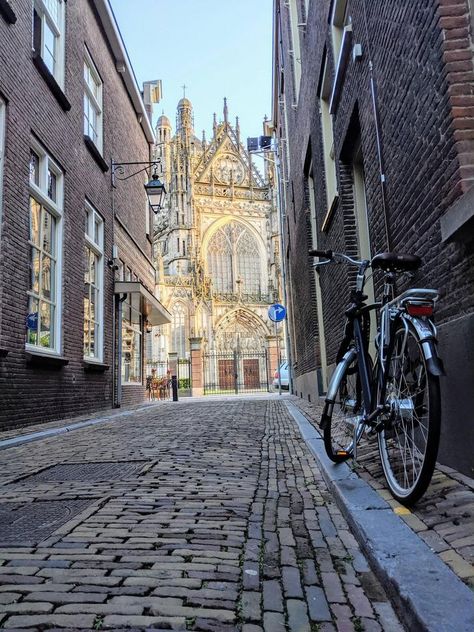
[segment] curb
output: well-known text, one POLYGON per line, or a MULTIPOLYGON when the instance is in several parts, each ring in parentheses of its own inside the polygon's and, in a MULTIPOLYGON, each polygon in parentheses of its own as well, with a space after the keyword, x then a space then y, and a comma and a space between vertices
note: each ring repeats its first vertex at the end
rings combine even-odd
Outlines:
POLYGON ((32 433, 19 436, 4 440, 0 440, 0 450, 11 448, 27 443, 58 435, 90 426, 102 423, 114 421, 118 418, 129 416, 152 406, 153 405, 148 404, 129 410, 123 410, 114 414, 78 422, 55 428, 47 429, 32 433))
POLYGON ((409 629, 430 632, 472 632, 474 628, 474 602, 472 592, 404 522, 394 513, 386 501, 344 463, 336 465, 327 457, 322 437, 299 409, 293 403, 285 402, 286 407, 298 426, 304 440, 315 457, 328 486, 359 544, 368 558, 373 570, 387 591, 402 619, 409 629))

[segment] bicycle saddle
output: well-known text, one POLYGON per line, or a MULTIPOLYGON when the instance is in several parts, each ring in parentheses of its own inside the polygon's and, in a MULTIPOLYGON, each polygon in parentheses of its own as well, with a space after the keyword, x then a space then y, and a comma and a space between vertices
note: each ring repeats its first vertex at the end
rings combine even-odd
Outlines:
POLYGON ((415 271, 421 266, 422 262, 421 258, 415 255, 405 254, 399 254, 392 252, 384 252, 374 256, 371 263, 373 269, 379 268, 385 271, 389 271, 393 272, 398 271, 415 271))

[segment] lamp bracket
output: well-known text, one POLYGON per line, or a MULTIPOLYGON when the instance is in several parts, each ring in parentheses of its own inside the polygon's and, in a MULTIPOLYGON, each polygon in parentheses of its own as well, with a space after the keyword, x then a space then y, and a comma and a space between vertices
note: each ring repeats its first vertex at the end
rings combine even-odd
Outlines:
POLYGON ((159 159, 149 162, 116 162, 112 160, 111 167, 111 172, 112 186, 116 189, 116 180, 124 181, 129 179, 140 173, 151 171, 156 172, 157 168, 162 163, 161 159, 159 159), (141 166, 142 168, 135 170, 127 175, 125 175, 126 171, 126 167, 136 167, 141 166))

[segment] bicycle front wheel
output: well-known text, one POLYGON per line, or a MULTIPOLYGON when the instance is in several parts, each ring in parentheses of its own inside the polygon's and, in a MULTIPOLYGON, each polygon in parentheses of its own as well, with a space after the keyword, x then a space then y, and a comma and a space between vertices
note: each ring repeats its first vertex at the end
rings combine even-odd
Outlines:
POLYGON ((326 401, 323 415, 324 429, 324 442, 327 455, 333 462, 338 463, 345 461, 353 455, 354 447, 354 435, 359 440, 363 431, 363 425, 361 421, 364 415, 361 384, 355 351, 353 355, 342 361, 335 371, 327 392, 336 393, 333 401, 326 401))
POLYGON ((428 372, 422 348, 416 331, 408 324, 396 330, 393 351, 389 361, 385 403, 389 409, 384 420, 384 429, 379 433, 378 440, 381 459, 386 480, 392 494, 398 501, 406 505, 411 505, 421 497, 428 487, 435 467, 440 435, 440 393, 439 378, 428 372))

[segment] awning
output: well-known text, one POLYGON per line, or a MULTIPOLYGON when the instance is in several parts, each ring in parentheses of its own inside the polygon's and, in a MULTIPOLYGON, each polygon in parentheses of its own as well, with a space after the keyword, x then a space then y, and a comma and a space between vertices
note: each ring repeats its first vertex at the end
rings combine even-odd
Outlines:
POLYGON ((157 325, 166 324, 171 322, 171 315, 168 311, 146 288, 141 282, 124 282, 120 281, 114 283, 114 294, 133 294, 138 295, 140 302, 140 308, 142 313, 150 325, 157 325))

